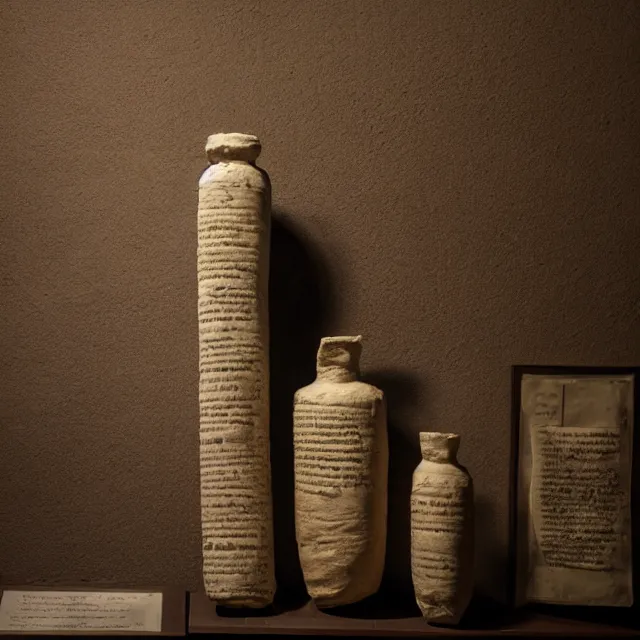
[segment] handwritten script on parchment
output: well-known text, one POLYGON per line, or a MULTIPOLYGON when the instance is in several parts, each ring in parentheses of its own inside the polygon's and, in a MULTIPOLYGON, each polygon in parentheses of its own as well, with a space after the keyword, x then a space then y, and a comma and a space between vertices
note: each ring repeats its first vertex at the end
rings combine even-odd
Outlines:
POLYGON ((3 593, 0 605, 0 631, 101 631, 124 632, 160 632, 162 620, 162 593, 47 591, 28 591, 8 590, 3 593))
POLYGON ((535 375, 523 375, 521 389, 520 447, 518 477, 518 600, 566 604, 613 606, 630 606, 632 602, 630 498, 633 414, 633 376, 570 377, 535 375))

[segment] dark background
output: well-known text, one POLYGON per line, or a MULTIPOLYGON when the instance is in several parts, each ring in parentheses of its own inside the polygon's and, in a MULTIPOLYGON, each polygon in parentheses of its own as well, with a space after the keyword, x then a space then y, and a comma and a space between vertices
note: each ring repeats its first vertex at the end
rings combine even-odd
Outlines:
POLYGON ((3 127, 0 194, 0 578, 4 583, 174 585, 195 589, 200 583, 198 456, 196 230, 197 180, 205 165, 206 135, 223 130, 256 133, 264 144, 259 164, 271 174, 275 201, 271 291, 274 477, 279 581, 293 588, 299 579, 292 535, 290 411, 293 391, 313 379, 315 350, 320 335, 361 333, 364 337, 363 373, 389 396, 391 457, 388 581, 402 589, 408 582, 408 493, 421 429, 461 433, 460 459, 475 477, 478 510, 477 573, 480 592, 505 597, 508 526, 511 364, 631 365, 640 363, 640 208, 638 143, 640 6, 637 2, 440 2, 420 0, 284 1, 0 0, 0 121, 3 127))

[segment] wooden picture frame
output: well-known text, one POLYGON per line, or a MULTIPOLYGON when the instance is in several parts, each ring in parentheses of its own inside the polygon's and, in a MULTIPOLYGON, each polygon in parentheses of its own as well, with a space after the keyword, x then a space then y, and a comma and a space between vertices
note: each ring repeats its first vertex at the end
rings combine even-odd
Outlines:
POLYGON ((518 606, 530 603, 579 606, 630 607, 633 603, 633 571, 632 535, 635 497, 632 486, 638 486, 638 465, 632 466, 634 445, 640 435, 637 427, 638 403, 638 367, 552 367, 519 365, 512 367, 512 429, 510 483, 510 511, 509 592, 512 604, 518 606))

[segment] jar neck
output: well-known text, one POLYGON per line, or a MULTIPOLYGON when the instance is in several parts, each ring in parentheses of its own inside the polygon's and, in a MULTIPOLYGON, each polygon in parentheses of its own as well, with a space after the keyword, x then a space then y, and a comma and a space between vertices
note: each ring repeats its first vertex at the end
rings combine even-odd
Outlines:
POLYGON ((328 382, 339 382, 343 383, 355 381, 358 379, 358 372, 341 367, 335 366, 337 367, 318 367, 317 372, 317 380, 328 382))
POLYGON ((427 432, 420 432, 420 447, 423 460, 439 463, 457 464, 457 454, 460 442, 460 435, 449 433, 427 432))
POLYGON ((320 345, 317 356, 317 379, 321 381, 336 382, 348 382, 357 381, 359 374, 359 362, 361 351, 361 336, 352 337, 330 337, 322 339, 320 345))

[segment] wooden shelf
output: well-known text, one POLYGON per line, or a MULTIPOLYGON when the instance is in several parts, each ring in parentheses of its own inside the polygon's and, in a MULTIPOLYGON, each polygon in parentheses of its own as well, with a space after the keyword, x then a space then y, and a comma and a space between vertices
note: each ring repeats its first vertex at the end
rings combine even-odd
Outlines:
POLYGON ((192 593, 190 599, 189 634, 266 634, 289 635, 396 637, 448 636, 583 637, 639 636, 638 631, 631 628, 598 622, 572 619, 528 610, 515 611, 479 603, 471 607, 461 624, 455 628, 428 625, 416 611, 402 613, 368 608, 341 608, 340 612, 330 610, 320 611, 311 602, 294 609, 278 611, 270 608, 263 611, 235 610, 218 608, 202 593, 192 593))
MULTIPOLYGON (((383 598, 373 598, 356 605, 321 611, 308 601, 297 606, 275 607, 256 611, 217 608, 202 592, 190 594, 188 633, 185 629, 186 609, 186 595, 182 590, 161 588, 141 588, 134 591, 161 591, 163 595, 163 612, 162 631, 155 635, 177 637, 188 635, 265 635, 359 637, 492 637, 589 637, 594 638, 625 637, 640 637, 640 618, 635 610, 607 611, 593 607, 586 610, 546 607, 534 609, 510 610, 491 602, 474 601, 461 624, 455 628, 427 625, 412 602, 396 605, 383 598)), ((121 634, 93 632, 66 633, 56 632, 57 637, 76 635, 120 638, 139 635, 125 632, 121 634)), ((90 587, 49 587, 54 590, 95 591, 125 591, 134 589, 90 587)), ((45 633, 30 634, 11 632, 0 632, 0 636, 17 638, 26 636, 50 638, 55 634, 45 633)), ((5 589, 30 590, 47 589, 29 585, 25 586, 6 586, 5 589)))

